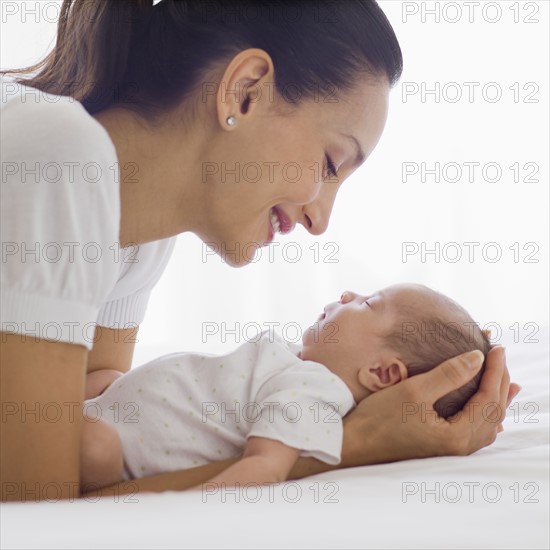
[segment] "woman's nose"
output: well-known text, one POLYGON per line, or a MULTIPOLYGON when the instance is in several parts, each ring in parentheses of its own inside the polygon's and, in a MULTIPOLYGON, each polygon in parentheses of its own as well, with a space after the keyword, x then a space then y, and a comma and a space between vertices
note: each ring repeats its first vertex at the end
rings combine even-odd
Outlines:
POLYGON ((331 189, 327 186, 314 201, 303 206, 302 211, 302 218, 301 222, 308 231, 313 235, 320 235, 324 233, 328 226, 336 195, 337 188, 331 189))
POLYGON ((320 235, 324 233, 328 226, 329 217, 323 215, 322 210, 312 203, 302 209, 302 219, 300 221, 307 231, 313 235, 320 235))

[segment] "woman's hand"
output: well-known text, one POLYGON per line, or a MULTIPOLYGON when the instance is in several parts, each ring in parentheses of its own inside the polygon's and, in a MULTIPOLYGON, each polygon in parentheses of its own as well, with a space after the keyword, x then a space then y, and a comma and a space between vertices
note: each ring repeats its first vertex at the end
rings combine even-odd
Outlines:
POLYGON ((438 416, 432 406, 439 398, 463 385, 480 370, 483 359, 481 352, 470 352, 446 361, 429 372, 412 377, 383 391, 374 393, 360 403, 355 410, 344 419, 344 441, 341 467, 354 466, 444 455, 468 455, 494 442, 498 432, 502 431, 502 424, 508 405, 521 389, 517 384, 510 385, 508 371, 506 367, 504 348, 496 347, 490 350, 479 390, 466 404, 463 410, 446 420, 438 416))

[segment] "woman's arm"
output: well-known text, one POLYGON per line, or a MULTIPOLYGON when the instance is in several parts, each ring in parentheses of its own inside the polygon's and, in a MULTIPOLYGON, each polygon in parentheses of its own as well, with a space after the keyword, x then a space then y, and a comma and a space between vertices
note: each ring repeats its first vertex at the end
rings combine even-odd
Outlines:
POLYGON ((3 501, 17 500, 30 501, 65 498, 77 498, 79 494, 79 456, 85 371, 87 350, 84 346, 66 343, 37 340, 33 337, 1 332, 0 337, 0 387, 2 410, 0 429, 0 483, 3 501))
MULTIPOLYGON (((469 401, 463 410, 450 421, 445 420, 434 414, 432 405, 440 397, 461 386, 474 376, 481 366, 479 359, 475 369, 468 369, 466 362, 467 353, 449 360, 427 373, 413 377, 364 399, 355 410, 344 418, 344 437, 341 463, 335 467, 311 458, 299 458, 290 472, 289 479, 297 479, 339 468, 367 465, 409 459, 445 455, 465 455, 470 454, 492 443, 500 430, 506 409, 519 390, 519 386, 510 383, 503 348, 497 347, 489 351, 486 368, 479 390, 469 401), (499 405, 493 421, 487 421, 487 410, 494 402, 499 405)), ((239 460, 235 458, 187 470, 172 472, 125 482, 100 490, 103 495, 186 489, 209 480, 239 460)))

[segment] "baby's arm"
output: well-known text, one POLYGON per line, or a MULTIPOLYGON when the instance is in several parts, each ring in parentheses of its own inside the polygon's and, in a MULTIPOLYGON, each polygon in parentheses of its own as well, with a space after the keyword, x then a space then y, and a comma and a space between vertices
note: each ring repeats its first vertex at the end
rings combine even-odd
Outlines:
MULTIPOLYGON (((259 437, 249 437, 242 459, 237 462, 213 478, 208 481, 212 483, 224 484, 228 486, 242 485, 248 483, 273 483, 286 480, 300 453, 300 450, 286 445, 276 440, 259 437)), ((196 485, 195 489, 202 488, 196 485)))
POLYGON ((86 375, 85 392, 85 400, 95 398, 105 391, 116 379, 123 375, 120 371, 111 369, 101 369, 92 372, 86 375))

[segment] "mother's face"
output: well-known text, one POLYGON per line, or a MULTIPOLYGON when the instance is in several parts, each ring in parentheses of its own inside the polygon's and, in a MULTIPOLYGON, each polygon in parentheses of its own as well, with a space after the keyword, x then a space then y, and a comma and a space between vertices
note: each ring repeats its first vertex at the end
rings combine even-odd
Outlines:
POLYGON ((336 195, 342 183, 372 152, 381 136, 387 116, 389 88, 388 82, 384 79, 376 82, 365 80, 352 91, 339 93, 338 97, 309 100, 292 109, 281 99, 277 100, 264 86, 261 96, 249 104, 246 112, 226 106, 219 120, 229 113, 236 115, 237 123, 218 133, 209 150, 213 163, 203 163, 203 181, 206 186, 210 213, 208 225, 199 236, 207 243, 213 243, 223 259, 232 265, 243 265, 253 260, 256 249, 270 242, 278 232, 289 233, 300 223, 313 235, 322 234, 327 228, 336 195))

